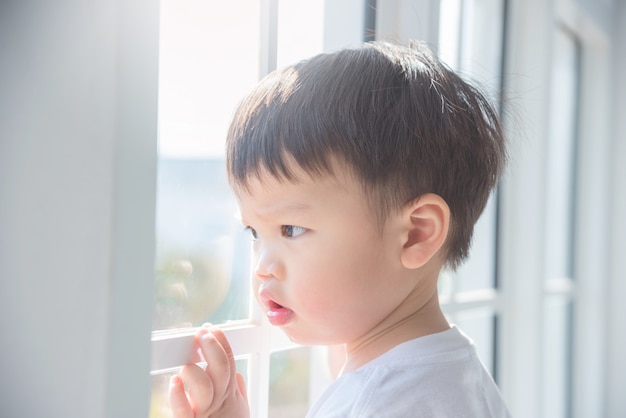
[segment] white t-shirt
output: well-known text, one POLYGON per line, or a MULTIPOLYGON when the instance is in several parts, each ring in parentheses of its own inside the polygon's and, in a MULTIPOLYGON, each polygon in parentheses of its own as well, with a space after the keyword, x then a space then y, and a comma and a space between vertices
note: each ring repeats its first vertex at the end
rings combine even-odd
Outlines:
POLYGON ((472 417, 489 418, 511 417, 496 385, 478 358, 473 342, 453 325, 449 330, 415 339, 401 344, 356 370, 343 375, 330 385, 308 413, 306 418, 363 418, 452 417, 472 417))

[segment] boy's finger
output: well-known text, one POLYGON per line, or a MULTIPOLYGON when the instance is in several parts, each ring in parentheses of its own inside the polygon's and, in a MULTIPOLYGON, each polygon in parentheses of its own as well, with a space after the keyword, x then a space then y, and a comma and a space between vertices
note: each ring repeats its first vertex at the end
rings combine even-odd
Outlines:
POLYGON ((231 367, 228 355, 224 348, 216 336, 217 331, 215 331, 201 336, 199 341, 201 350, 207 364, 205 371, 210 378, 214 386, 215 396, 216 399, 223 397, 231 381, 231 367))
POLYGON ((216 339, 217 339, 225 353, 228 359, 229 364, 230 368, 230 380, 233 381, 236 374, 236 365, 233 351, 227 338, 224 333, 221 329, 213 329, 212 333, 216 339))
POLYGON ((172 413, 174 418, 194 418, 194 414, 188 401, 185 391, 184 384, 180 377, 175 375, 170 379, 169 394, 172 413))
POLYGON ((245 400, 248 401, 247 394, 246 384, 243 376, 239 373, 236 374, 237 385, 239 389, 239 391, 242 395, 245 400))
POLYGON ((180 374, 187 386, 187 397, 190 408, 196 414, 191 416, 204 416, 211 411, 216 395, 214 385, 210 377, 206 374, 204 370, 194 364, 190 364, 183 367, 180 374))

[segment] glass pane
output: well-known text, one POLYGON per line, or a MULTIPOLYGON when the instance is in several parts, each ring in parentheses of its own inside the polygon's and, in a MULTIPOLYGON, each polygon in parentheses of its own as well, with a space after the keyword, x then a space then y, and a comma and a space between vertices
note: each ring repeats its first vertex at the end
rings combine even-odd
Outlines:
POLYGON ((500 81, 502 50, 504 7, 504 0, 440 0, 439 53, 442 60, 455 70, 459 70, 462 74, 480 82, 497 97, 496 93, 500 88, 500 81))
POLYGON ((160 158, 159 165, 157 211, 157 269, 153 329, 196 326, 206 322, 217 323, 248 317, 249 271, 248 254, 250 241, 235 217, 236 204, 227 185, 223 159, 178 159, 160 158))
POLYGON ((481 83, 497 99, 500 88, 500 84, 503 42, 504 0, 463 0, 461 40, 462 38, 460 65, 461 73, 481 83))
POLYGON ((169 399, 168 391, 170 378, 175 373, 169 373, 167 374, 163 374, 152 376, 152 378, 150 412, 150 418, 169 418, 172 416, 169 399))
POLYGON ((224 139, 232 113, 237 103, 255 84, 259 75, 260 2, 256 0, 229 2, 178 0, 161 0, 159 83, 159 157, 157 195, 155 307, 153 329, 165 329, 200 325, 205 322, 220 323, 227 320, 246 319, 249 315, 248 286, 249 258, 248 253, 249 241, 240 234, 240 226, 235 217, 236 205, 226 181, 223 157, 224 139))
POLYGON ((574 188, 574 172, 576 137, 578 86, 578 52, 575 40, 562 31, 556 31, 552 72, 550 113, 551 117, 550 138, 548 145, 548 169, 546 181, 546 226, 545 230, 546 250, 546 280, 557 278, 572 278, 572 267, 574 188))
POLYGON ((543 372, 545 393, 544 398, 544 417, 562 418, 570 416, 568 409, 571 377, 571 315, 572 309, 569 297, 561 295, 555 295, 546 297, 544 315, 545 319, 544 326, 544 353, 543 372))
POLYGON ((310 353, 310 348, 301 348, 293 349, 272 353, 270 360, 270 386, 269 409, 269 418, 281 418, 304 417, 308 411, 309 399, 310 353))
POLYGON ((453 283, 455 292, 461 292, 489 288, 493 288, 495 284, 496 232, 496 201, 493 195, 475 226, 473 239, 468 261, 460 266, 454 276, 453 283))
POLYGON ((456 70, 459 66, 460 44, 461 14, 462 6, 461 0, 441 0, 440 6, 439 42, 438 53, 440 57, 447 65, 456 70))
POLYGON ((454 321, 458 327, 474 341, 479 357, 492 376, 495 376, 494 369, 495 351, 494 353, 495 329, 495 316, 493 310, 489 308, 481 308, 462 311, 455 315, 454 321))
MULTIPOLYGON (((474 82, 481 83, 496 105, 500 84, 503 17, 503 0, 441 0, 440 8, 439 54, 446 63, 474 82)), ((490 288, 495 287, 496 210, 496 199, 492 197, 475 227, 474 236, 468 261, 459 268, 450 284, 452 293, 490 288)))
POLYGON ((282 67, 323 52, 324 0, 309 0, 305 1, 287 0, 280 0, 278 11, 277 54, 277 67, 282 67))
MULTIPOLYGON (((550 140, 547 146, 546 207, 545 237, 546 249, 544 278, 547 287, 557 284, 566 285, 573 280, 574 200, 577 115, 579 64, 579 48, 575 38, 562 30, 555 30, 552 66, 550 113, 551 117, 550 140)), ((544 386, 543 406, 544 416, 557 417, 570 416, 571 348, 572 306, 571 295, 566 292, 564 294, 546 295, 544 306, 544 364, 543 368, 544 386)))

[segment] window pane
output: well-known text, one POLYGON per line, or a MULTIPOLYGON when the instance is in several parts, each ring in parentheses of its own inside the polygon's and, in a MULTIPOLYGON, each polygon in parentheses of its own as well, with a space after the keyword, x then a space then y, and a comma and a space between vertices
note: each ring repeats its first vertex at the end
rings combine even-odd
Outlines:
POLYGON ((309 0, 305 1, 289 0, 279 0, 278 17, 277 56, 277 64, 279 68, 313 56, 323 51, 323 36, 324 0, 309 0))
POLYGON ((569 296, 554 295, 546 297, 544 313, 545 320, 544 325, 544 355, 543 372, 545 393, 544 398, 544 416, 554 418, 571 416, 568 411, 571 375, 571 326, 572 306, 569 296))
POLYGON ((556 34, 553 58, 550 113, 551 117, 550 138, 548 145, 548 166, 546 186, 546 280, 557 278, 572 278, 572 268, 574 188, 574 169, 577 119, 578 52, 575 40, 559 29, 556 34))
POLYGON ((545 416, 556 417, 565 417, 570 415, 571 371, 571 346, 572 308, 574 304, 570 288, 573 278, 574 203, 577 114, 579 71, 578 65, 579 49, 576 38, 558 28, 555 32, 555 43, 553 47, 550 109, 551 121, 549 141, 547 145, 546 207, 545 238, 546 249, 545 264, 545 277, 546 289, 557 294, 546 294, 544 305, 544 344, 543 348, 544 362, 543 370, 544 386, 543 407, 545 416))
POLYGON ((281 418, 304 417, 308 411, 309 399, 310 348, 301 348, 293 349, 277 352, 272 354, 270 360, 270 381, 269 418, 281 418))
POLYGON ((163 329, 177 327, 198 326, 205 322, 220 323, 230 319, 248 318, 249 303, 248 264, 249 238, 243 234, 240 224, 235 217, 236 205, 227 185, 223 159, 174 159, 162 157, 159 162, 157 224, 157 272, 153 329, 163 329))
POLYGON ((224 141, 231 115, 238 101, 254 86, 259 76, 260 2, 256 0, 242 0, 235 2, 176 0, 162 0, 161 5, 159 82, 159 160, 157 193, 156 254, 156 278, 153 329, 163 329, 196 326, 205 322, 220 323, 229 320, 249 318, 248 286, 249 264, 249 242, 240 232, 241 227, 235 218, 236 204, 226 182, 223 154, 224 141))
POLYGON ((152 393, 150 407, 150 418, 170 418, 172 414, 168 395, 169 381, 174 373, 166 373, 168 374, 163 374, 152 376, 152 393))
POLYGON ((462 4, 461 53, 459 66, 462 73, 481 83, 497 99, 500 88, 501 69, 503 42, 504 0, 464 0, 462 4))
POLYGON ((490 288, 495 287, 495 269, 496 227, 496 201, 492 196, 485 209, 475 226, 472 244, 468 261, 460 266, 456 272, 453 279, 454 290, 460 292, 490 288))
MULTIPOLYGON (((480 83, 495 105, 500 87, 501 60, 502 56, 503 10, 503 0, 442 0, 440 4, 439 55, 448 65, 473 82, 480 83)), ((495 287, 496 211, 496 199, 492 197, 475 227, 473 240, 468 261, 460 266, 450 283, 450 292, 463 292, 495 287)))
POLYGON ((462 311, 456 314, 454 320, 455 324, 474 341, 479 357, 492 376, 495 376, 494 369, 494 362, 495 320, 494 311, 490 308, 481 308, 462 311))
POLYGON ((454 69, 458 69, 459 63, 459 58, 461 19, 461 10, 462 12, 461 0, 441 0, 440 5, 439 45, 438 52, 441 59, 449 66, 454 69))
POLYGON ((161 155, 191 158, 222 157, 225 135, 232 112, 238 102, 257 82, 260 70, 259 58, 260 40, 260 12, 258 0, 240 0, 232 2, 180 0, 161 0, 159 62, 159 150, 161 155))

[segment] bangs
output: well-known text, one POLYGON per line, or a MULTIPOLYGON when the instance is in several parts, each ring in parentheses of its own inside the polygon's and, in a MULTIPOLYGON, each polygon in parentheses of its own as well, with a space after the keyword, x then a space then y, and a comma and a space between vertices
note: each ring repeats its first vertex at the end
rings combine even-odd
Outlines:
MULTIPOLYGON (((373 183, 383 179, 366 173, 386 173, 374 156, 384 156, 379 150, 373 149, 379 145, 381 138, 372 138, 373 110, 379 115, 386 115, 395 101, 388 95, 390 80, 384 80, 373 71, 354 74, 355 61, 372 61, 373 49, 355 50, 342 55, 320 55, 269 75, 257 87, 240 105, 235 114, 227 138, 227 165, 230 183, 245 187, 250 176, 260 177, 262 171, 280 179, 294 180, 293 163, 314 177, 333 173, 333 161, 345 161, 363 177, 366 183, 373 183)), ((385 60, 380 58, 381 65, 385 65, 385 60)))
POLYGON ((260 178, 262 173, 268 173, 277 179, 294 180, 293 163, 315 176, 332 172, 328 159, 332 152, 328 138, 335 137, 339 134, 331 121, 321 118, 319 106, 311 106, 311 98, 299 93, 302 81, 297 69, 289 68, 283 71, 275 73, 265 79, 242 103, 235 114, 228 135, 227 159, 229 177, 232 184, 245 187, 250 176, 260 178))

